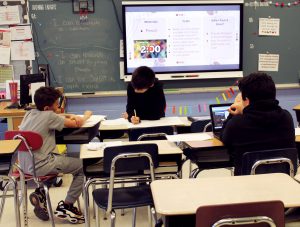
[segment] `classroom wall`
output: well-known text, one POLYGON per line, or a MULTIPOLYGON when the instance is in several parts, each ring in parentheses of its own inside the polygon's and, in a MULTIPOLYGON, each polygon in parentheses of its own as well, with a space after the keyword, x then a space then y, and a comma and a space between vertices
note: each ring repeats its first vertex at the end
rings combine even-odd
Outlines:
MULTIPOLYGON (((112 119, 119 118, 122 112, 126 111, 126 97, 123 96, 119 97, 112 97, 78 98, 69 98, 67 101, 67 111, 72 113, 81 114, 86 110, 92 110, 96 114, 107 115, 108 119, 112 119)), ((216 103, 215 97, 220 95, 220 92, 205 92, 203 93, 179 94, 172 94, 166 95, 167 107, 166 112, 166 116, 179 116, 178 110, 179 106, 187 106, 188 108, 187 115, 196 116, 200 116, 209 115, 208 108, 204 112, 203 104, 216 103), (176 115, 172 112, 174 105, 176 108, 176 115), (200 113, 198 107, 199 103, 201 107, 201 111, 200 113)), ((293 117, 295 126, 297 125, 296 116, 293 110, 292 110, 295 105, 300 104, 300 89, 299 88, 295 89, 277 89, 277 98, 280 102, 280 105, 291 113, 293 117)), ((229 102, 233 102, 233 98, 226 101, 229 102)), ((184 116, 184 111, 182 111, 182 116, 184 116)))
MULTIPOLYGON (((33 70, 37 73, 37 64, 49 64, 50 68, 51 82, 52 86, 63 86, 66 92, 120 91, 126 89, 126 83, 120 79, 119 65, 120 59, 119 45, 122 38, 122 25, 121 0, 107 0, 95 1, 95 13, 88 15, 88 21, 81 23, 79 14, 74 14, 72 10, 72 1, 31 0, 28 9, 33 29, 35 46, 37 54, 36 60, 33 64, 33 70)), ((244 76, 258 69, 258 54, 280 54, 279 70, 269 73, 277 84, 298 84, 300 75, 298 61, 300 54, 300 30, 294 25, 300 20, 299 4, 281 7, 275 7, 275 1, 264 1, 244 0, 243 41, 243 64, 244 76), (280 19, 280 36, 258 36, 259 18, 269 18, 280 19)), ((236 79, 216 79, 165 81, 165 88, 196 88, 231 86, 236 79)))

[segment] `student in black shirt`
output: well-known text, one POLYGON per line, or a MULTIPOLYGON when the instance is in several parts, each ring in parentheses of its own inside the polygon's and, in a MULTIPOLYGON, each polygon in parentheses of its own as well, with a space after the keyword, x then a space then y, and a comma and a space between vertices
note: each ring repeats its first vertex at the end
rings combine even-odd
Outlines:
POLYGON ((269 149, 274 149, 295 147, 295 132, 293 120, 291 115, 288 111, 283 109, 279 106, 279 102, 276 98, 276 88, 271 76, 264 73, 253 73, 239 80, 238 86, 241 93, 237 96, 235 101, 229 109, 230 115, 224 123, 220 138, 228 148, 231 156, 235 164, 235 175, 238 175, 240 170, 242 154, 248 152, 269 149))
POLYGON ((127 101, 126 112, 122 115, 134 124, 138 124, 142 120, 157 120, 165 116, 166 101, 163 89, 163 85, 158 80, 155 76, 155 74, 151 68, 145 66, 141 66, 136 69, 133 73, 131 83, 128 84, 127 91, 127 101))

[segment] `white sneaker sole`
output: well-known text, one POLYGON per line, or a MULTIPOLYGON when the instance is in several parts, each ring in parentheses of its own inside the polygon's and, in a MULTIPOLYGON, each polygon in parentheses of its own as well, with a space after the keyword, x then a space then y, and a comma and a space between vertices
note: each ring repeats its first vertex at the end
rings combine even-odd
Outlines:
POLYGON ((58 210, 54 211, 54 215, 58 218, 60 219, 67 220, 71 223, 74 224, 80 224, 84 223, 84 220, 79 219, 75 217, 72 217, 68 214, 61 211, 56 211, 58 210))

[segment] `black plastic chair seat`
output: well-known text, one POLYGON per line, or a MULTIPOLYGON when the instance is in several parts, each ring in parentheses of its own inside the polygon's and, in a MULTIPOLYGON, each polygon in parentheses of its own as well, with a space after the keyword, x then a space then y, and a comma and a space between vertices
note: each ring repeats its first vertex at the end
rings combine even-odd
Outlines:
MULTIPOLYGON (((296 148, 280 148, 282 149, 277 149, 261 150, 257 151, 247 152, 242 155, 242 159, 241 164, 236 161, 235 166, 235 175, 247 175, 251 174, 251 170, 255 162, 261 160, 279 158, 284 158, 289 159, 292 163, 295 172, 296 170, 297 172, 298 162, 298 152, 296 148)), ((257 168, 255 172, 256 174, 271 173, 285 173, 289 175, 290 173, 290 167, 287 163, 283 162, 284 163, 280 163, 269 165, 261 165, 257 168)))
POLYGON ((189 159, 193 162, 195 163, 218 162, 228 162, 230 159, 227 149, 221 148, 208 149, 202 150, 186 148, 186 149, 183 150, 183 154, 189 159))
POLYGON ((183 153, 192 163, 196 164, 199 169, 206 169, 225 168, 232 167, 233 165, 229 155, 227 149, 219 148, 220 149, 213 148, 215 149, 201 150, 195 150, 187 148, 183 150, 183 153))
POLYGON ((11 165, 11 163, 9 162, 7 163, 1 163, 0 166, 0 175, 8 175, 11 165))
MULTIPOLYGON (((149 185, 139 185, 141 186, 132 187, 118 188, 114 188, 112 206, 113 209, 117 209, 130 208, 146 206, 153 205, 153 202, 151 190, 149 185)), ((107 209, 107 203, 108 193, 109 189, 97 189, 92 192, 94 200, 99 207, 103 209, 107 209)))
MULTIPOLYGON (((172 126, 157 126, 159 127, 141 128, 136 128, 129 130, 128 134, 129 138, 129 141, 137 141, 140 136, 144 134, 149 134, 164 133, 168 135, 172 135, 174 134, 174 130, 172 126)), ((142 140, 166 140, 166 137, 164 136, 156 136, 152 138, 146 138, 142 140)))

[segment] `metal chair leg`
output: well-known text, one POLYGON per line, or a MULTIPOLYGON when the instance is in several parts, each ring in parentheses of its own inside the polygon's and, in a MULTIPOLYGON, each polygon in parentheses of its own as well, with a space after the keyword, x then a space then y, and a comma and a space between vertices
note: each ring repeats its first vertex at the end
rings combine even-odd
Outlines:
POLYGON ((2 193, 0 207, 0 221, 3 213, 3 211, 5 202, 6 196, 9 186, 12 182, 8 182, 5 186, 2 193))
POLYGON ((89 186, 89 182, 85 182, 84 186, 83 187, 83 191, 84 207, 84 211, 85 223, 85 227, 90 227, 90 220, 89 203, 89 190, 88 192, 89 186))
POLYGON ((25 179, 24 173, 20 166, 19 165, 15 163, 14 165, 14 169, 15 167, 19 173, 19 179, 15 179, 15 180, 20 182, 21 191, 20 195, 19 204, 20 207, 22 203, 23 210, 23 214, 24 226, 27 227, 28 225, 28 205, 27 188, 27 182, 25 179))
POLYGON ((96 227, 99 227, 100 225, 100 210, 96 205, 96 218, 95 216, 96 222, 96 227))
POLYGON ((152 227, 152 216, 151 207, 149 206, 147 207, 148 215, 148 219, 149 227, 152 227))
POLYGON ((52 209, 50 198, 49 193, 48 187, 45 185, 43 185, 44 190, 45 192, 47 207, 48 212, 50 220, 51 220, 52 226, 53 227, 55 227, 54 219, 52 209))
POLYGON ((4 188, 3 193, 1 197, 2 197, 0 207, 0 221, 3 213, 5 202, 5 198, 6 200, 7 195, 6 195, 9 188, 12 183, 13 194, 14 200, 15 211, 16 227, 21 227, 20 215, 19 204, 18 192, 17 185, 17 181, 11 177, 9 176, 7 176, 9 180, 9 181, 4 188))
POLYGON ((111 219, 111 227, 115 227, 115 222, 116 216, 115 211, 111 211, 110 217, 111 219))
POLYGON ((22 200, 23 208, 24 222, 24 226, 27 227, 28 225, 28 199, 27 188, 27 184, 26 182, 24 182, 20 184, 24 184, 20 187, 22 187, 22 196, 23 196, 22 200))
POLYGON ((18 193, 17 185, 17 181, 12 178, 11 179, 13 183, 13 187, 14 199, 15 208, 16 220, 16 225, 17 227, 21 227, 20 216, 19 202, 18 193))
MULTIPOLYGON (((123 209, 121 209, 121 216, 124 216, 125 214, 125 210, 123 209)), ((121 183, 121 187, 123 188, 124 187, 124 183, 121 183)))
POLYGON ((153 221, 154 219, 155 226, 159 223, 157 221, 157 217, 156 213, 155 208, 151 206, 150 209, 152 215, 153 221))
POLYGON ((132 222, 132 227, 135 227, 136 225, 136 214, 137 208, 133 208, 132 222))
MULTIPOLYGON (((96 215, 96 207, 97 207, 94 201, 93 202, 93 219, 95 219, 96 215)), ((93 192, 96 188, 96 187, 93 183, 92 185, 92 190, 93 192)))
MULTIPOLYGON (((107 214, 103 209, 103 220, 107 220, 107 214)), ((108 188, 108 186, 109 185, 106 184, 102 185, 102 188, 108 188)))

